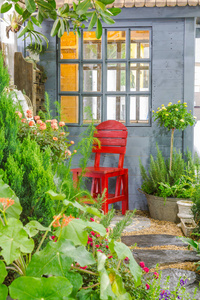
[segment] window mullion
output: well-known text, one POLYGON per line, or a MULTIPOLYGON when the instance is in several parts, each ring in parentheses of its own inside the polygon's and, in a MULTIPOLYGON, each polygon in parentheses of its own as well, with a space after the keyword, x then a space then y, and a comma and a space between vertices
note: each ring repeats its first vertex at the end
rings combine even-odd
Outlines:
POLYGON ((107 87, 107 66, 106 62, 107 56, 107 30, 105 29, 103 29, 102 40, 102 56, 103 60, 102 65, 102 97, 101 106, 102 114, 101 118, 103 122, 104 121, 107 119, 107 99, 106 95, 107 87))
POLYGON ((81 30, 81 37, 79 39, 80 43, 79 41, 79 124, 82 125, 83 123, 83 97, 82 92, 83 94, 83 30, 81 30))

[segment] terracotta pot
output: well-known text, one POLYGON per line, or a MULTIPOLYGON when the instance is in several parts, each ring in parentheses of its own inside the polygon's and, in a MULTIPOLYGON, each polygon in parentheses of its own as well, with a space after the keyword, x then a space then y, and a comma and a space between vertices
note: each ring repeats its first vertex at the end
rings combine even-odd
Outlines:
POLYGON ((151 217, 158 220, 169 221, 176 223, 178 223, 181 221, 180 220, 177 215, 178 211, 178 208, 177 201, 182 200, 178 198, 166 198, 166 200, 162 197, 160 197, 152 195, 145 194, 145 196, 146 196, 150 214, 151 217))

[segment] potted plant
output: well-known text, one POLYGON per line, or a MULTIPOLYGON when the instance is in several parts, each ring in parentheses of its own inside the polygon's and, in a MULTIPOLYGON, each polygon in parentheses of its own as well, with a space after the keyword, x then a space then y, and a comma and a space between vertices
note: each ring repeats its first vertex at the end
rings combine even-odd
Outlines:
POLYGON ((31 43, 33 44, 29 44, 26 48, 26 49, 29 53, 29 57, 35 61, 36 62, 37 62, 41 59, 39 59, 40 54, 44 54, 45 50, 46 52, 46 47, 43 45, 35 43, 31 43))
POLYGON ((153 116, 155 121, 157 120, 159 125, 164 127, 171 131, 170 158, 165 160, 157 145, 157 156, 154 160, 152 154, 150 158, 150 165, 148 173, 140 161, 140 166, 143 182, 141 187, 142 191, 146 195, 150 213, 151 216, 156 219, 170 221, 178 223, 179 219, 177 216, 178 210, 177 201, 181 199, 187 199, 191 197, 198 179, 195 171, 199 163, 195 156, 194 160, 190 152, 186 153, 184 159, 181 152, 177 152, 173 147, 175 129, 183 130, 188 126, 194 125, 195 119, 191 113, 187 111, 187 102, 180 103, 180 99, 176 104, 169 103, 166 108, 162 103, 161 109, 160 106, 156 112, 153 111, 153 116))

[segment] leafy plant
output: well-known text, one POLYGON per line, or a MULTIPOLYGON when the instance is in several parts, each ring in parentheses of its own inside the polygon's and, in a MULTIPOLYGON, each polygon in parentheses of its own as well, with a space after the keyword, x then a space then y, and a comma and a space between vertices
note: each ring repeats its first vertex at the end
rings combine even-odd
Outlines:
POLYGON ((189 112, 188 114, 186 107, 187 108, 187 102, 181 103, 180 99, 177 104, 172 104, 172 102, 169 102, 168 106, 166 108, 163 103, 160 109, 160 106, 156 112, 153 111, 154 121, 158 120, 158 124, 162 127, 163 126, 167 128, 169 130, 171 130, 171 135, 170 156, 170 161, 169 168, 170 172, 172 170, 173 156, 173 149, 174 133, 175 129, 184 130, 190 125, 190 126, 194 125, 196 117, 192 117, 194 116, 189 112))
POLYGON ((46 50, 46 48, 43 44, 42 47, 38 44, 36 43, 31 43, 33 44, 29 44, 25 49, 32 52, 32 53, 39 54, 44 54, 46 50))

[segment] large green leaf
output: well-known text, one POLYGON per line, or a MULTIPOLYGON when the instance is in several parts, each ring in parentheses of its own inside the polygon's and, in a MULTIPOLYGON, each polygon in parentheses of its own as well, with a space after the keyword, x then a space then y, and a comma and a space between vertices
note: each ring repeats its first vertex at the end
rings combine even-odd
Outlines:
POLYGON ((99 1, 106 5, 111 4, 116 0, 101 0, 99 1))
MULTIPOLYGON (((62 231, 61 236, 66 239, 69 239, 73 241, 75 245, 86 245, 86 244, 88 240, 88 234, 86 230, 84 229, 88 228, 92 229, 94 231, 98 232, 101 236, 105 236, 106 234, 106 230, 103 225, 99 224, 95 222, 84 221, 80 219, 74 219, 66 226, 62 229, 62 231)), ((59 227, 55 233, 57 237, 58 236, 60 235, 60 228, 59 227)))
POLYGON ((98 40, 102 35, 102 25, 99 19, 97 19, 97 25, 95 33, 98 40))
POLYGON ((76 8, 76 13, 79 15, 85 14, 85 13, 89 8, 91 4, 91 0, 85 0, 81 2, 80 2, 76 8))
POLYGON ((95 261, 91 253, 88 252, 83 246, 76 248, 72 242, 68 240, 61 239, 57 242, 49 242, 45 248, 41 251, 34 254, 30 263, 27 269, 27 275, 30 276, 39 277, 43 275, 65 276, 70 269, 73 261, 77 262, 82 266, 89 265, 95 263, 95 261))
POLYGON ((119 259, 122 260, 126 258, 127 257, 129 258, 129 262, 128 266, 132 275, 133 275, 135 284, 136 287, 141 284, 141 279, 142 271, 140 267, 135 260, 132 254, 130 249, 124 244, 120 242, 116 242, 115 240, 114 245, 114 249, 119 259))
POLYGON ((31 16, 31 19, 33 23, 37 26, 41 28, 42 27, 40 23, 35 17, 31 16))
POLYGON ((1 254, 4 258, 5 262, 8 264, 12 263, 15 259, 18 259, 21 253, 31 253, 34 247, 34 243, 32 239, 29 239, 27 234, 25 230, 23 229, 23 225, 20 221, 16 219, 12 218, 8 219, 8 225, 4 226, 0 231, 0 245, 2 249, 1 254))
POLYGON ((5 265, 1 260, 0 263, 0 294, 1 298, 0 299, 2 300, 6 300, 8 293, 8 288, 3 284, 2 284, 4 280, 7 275, 7 271, 5 265))
POLYGON ((56 20, 55 21, 52 28, 51 33, 51 35, 52 37, 56 35, 57 34, 61 24, 60 23, 60 18, 59 18, 56 20))
POLYGON ((15 5, 15 9, 18 14, 23 15, 24 10, 23 9, 17 2, 15 5))
POLYGON ((106 9, 106 7, 103 3, 99 1, 95 1, 95 5, 97 10, 101 11, 105 11, 106 9))
POLYGON ((38 278, 26 277, 19 277, 13 281, 9 288, 10 294, 11 297, 15 299, 22 300, 58 300, 69 299, 66 297, 70 295, 72 290, 72 286, 68 279, 63 277, 38 278))
POLYGON ((78 300, 98 300, 100 299, 99 297, 99 293, 98 295, 97 291, 93 290, 89 288, 87 289, 82 289, 78 292, 76 296, 78 300))
POLYGON ((48 2, 41 0, 37 0, 38 7, 39 6, 40 6, 44 9, 42 10, 46 9, 51 11, 52 10, 53 12, 54 9, 50 2, 48 2))
POLYGON ((0 175, 0 198, 10 198, 14 200, 16 202, 6 210, 6 213, 7 217, 12 217, 18 219, 22 211, 22 208, 20 204, 19 199, 15 194, 13 190, 8 186, 10 185, 5 184, 3 180, 2 179, 2 175, 0 175))
POLYGON ((83 282, 82 276, 77 272, 67 272, 65 275, 66 278, 70 281, 73 286, 73 290, 71 296, 72 296, 76 297, 75 296, 78 291, 82 286, 83 282))
POLYGON ((111 286, 112 286, 112 290, 117 297, 118 300, 130 300, 132 299, 130 295, 126 290, 123 283, 122 278, 118 273, 113 270, 111 270, 109 274, 109 276, 111 275, 112 277, 110 278, 113 278, 111 286))
POLYGON ((34 0, 25 0, 26 9, 31 13, 35 12, 36 8, 36 5, 34 0))
POLYGON ((96 23, 97 19, 97 15, 95 10, 92 15, 90 23, 88 27, 88 31, 89 31, 93 28, 96 23))
POLYGON ((11 9, 12 6, 13 5, 7 2, 5 2, 1 7, 1 12, 0 10, 1 13, 5 13, 11 9))
POLYGON ((47 227, 45 227, 42 225, 37 221, 32 220, 31 222, 30 220, 30 222, 26 224, 24 228, 27 233, 30 236, 28 237, 32 237, 34 236, 40 231, 51 231, 51 228, 47 227))
POLYGON ((66 195, 65 194, 61 194, 60 192, 60 194, 53 192, 55 191, 50 190, 45 193, 48 194, 50 196, 51 200, 56 200, 63 201, 66 197, 66 195))
POLYGON ((110 8, 108 9, 113 15, 114 16, 118 15, 121 11, 121 9, 119 8, 110 8))
POLYGON ((101 14, 101 17, 103 21, 107 24, 111 25, 115 23, 115 21, 111 18, 107 16, 103 16, 103 14, 101 14))
POLYGON ((105 266, 105 262, 107 258, 105 254, 100 252, 98 252, 97 255, 97 263, 98 269, 100 276, 100 299, 109 299, 110 296, 112 300, 113 299, 117 299, 116 298, 112 290, 110 280, 107 272, 104 266, 105 266))
POLYGON ((0 284, 0 294, 1 298, 0 299, 2 300, 6 300, 8 295, 8 289, 6 285, 2 284, 0 284))

